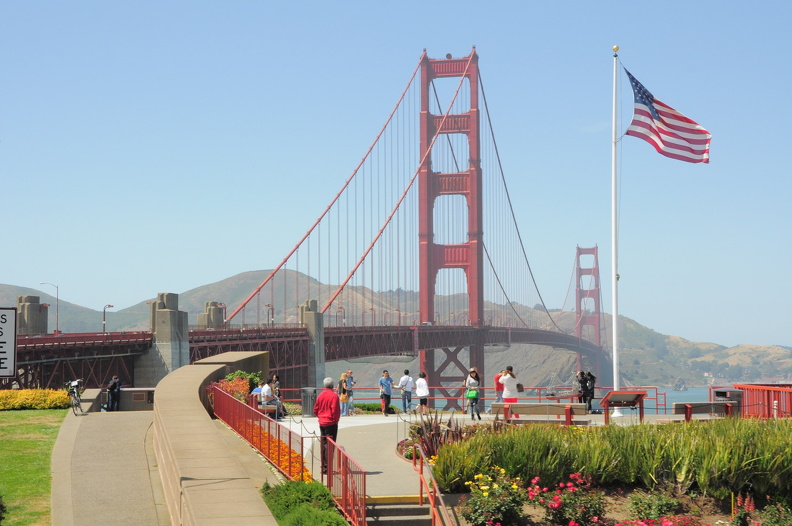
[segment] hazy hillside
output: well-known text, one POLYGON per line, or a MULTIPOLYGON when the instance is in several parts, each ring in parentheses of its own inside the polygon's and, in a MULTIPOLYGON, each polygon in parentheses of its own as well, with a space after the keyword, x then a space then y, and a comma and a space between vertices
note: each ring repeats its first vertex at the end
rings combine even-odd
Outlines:
MULTIPOLYGON (((713 343, 693 342, 680 337, 663 335, 628 318, 621 317, 620 372, 625 385, 648 385, 671 386, 681 377, 690 386, 702 386, 712 382, 755 381, 762 379, 792 378, 792 349, 779 346, 742 345, 730 348, 713 343)), ((516 345, 510 347, 486 348, 486 371, 498 370, 512 364, 521 380, 529 386, 567 381, 576 366, 575 353, 538 346, 516 345)), ((264 270, 241 273, 221 281, 179 293, 179 309, 188 312, 189 323, 193 326, 206 301, 224 302, 230 310, 241 304, 270 272, 264 270)), ((299 305, 307 298, 297 296, 297 291, 311 291, 311 296, 320 300, 328 298, 334 288, 306 276, 290 273, 286 278, 275 279, 267 293, 286 300, 280 304, 299 305)), ((102 312, 72 304, 60 298, 59 327, 63 332, 92 332, 102 330, 102 312)), ((148 298, 129 308, 107 312, 107 330, 149 330, 149 302, 155 298, 148 298)), ((390 367, 400 375, 404 368, 417 372, 417 358, 387 361, 383 358, 352 363, 340 362, 328 364, 328 370, 332 375, 350 367, 362 376, 378 378, 384 367, 390 367)), ((15 306, 19 295, 38 295, 43 303, 49 303, 49 331, 55 329, 55 297, 45 292, 29 288, 0 284, 0 306, 15 306)), ((574 312, 552 312, 555 323, 565 331, 573 331, 576 321, 574 312)), ((418 311, 418 293, 401 292, 402 312, 418 311)), ((546 319, 544 313, 521 305, 517 310, 523 319, 546 319)), ((604 314, 602 335, 603 345, 610 349, 611 316, 604 314)), ((371 301, 371 291, 354 290, 349 293, 352 301, 371 301)), ((387 307, 395 294, 391 292, 374 293, 379 305, 387 307)), ((484 307, 489 315, 506 310, 502 306, 488 304, 484 307)), ((245 323, 254 324, 259 320, 247 319, 245 323)), ((276 318, 282 319, 282 312, 276 311, 276 318)))

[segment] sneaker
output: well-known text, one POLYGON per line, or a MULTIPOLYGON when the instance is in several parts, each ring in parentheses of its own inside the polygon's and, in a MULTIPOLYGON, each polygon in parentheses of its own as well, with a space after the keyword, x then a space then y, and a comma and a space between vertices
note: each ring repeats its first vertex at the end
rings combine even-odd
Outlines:
POLYGON ((480 414, 477 414, 479 422, 481 419, 481 418, 480 414))

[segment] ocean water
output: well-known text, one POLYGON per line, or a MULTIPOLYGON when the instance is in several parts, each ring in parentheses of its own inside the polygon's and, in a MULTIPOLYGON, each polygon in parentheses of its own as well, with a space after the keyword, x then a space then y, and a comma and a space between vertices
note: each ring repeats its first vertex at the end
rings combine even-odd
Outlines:
POLYGON ((669 387, 667 388, 658 388, 658 400, 654 400, 654 390, 649 390, 650 399, 645 399, 644 406, 644 410, 648 413, 657 414, 656 407, 660 405, 659 414, 663 414, 662 398, 662 393, 665 392, 665 406, 669 414, 673 408, 673 403, 688 402, 705 402, 709 400, 709 388, 705 387, 692 387, 685 391, 674 391, 669 387))

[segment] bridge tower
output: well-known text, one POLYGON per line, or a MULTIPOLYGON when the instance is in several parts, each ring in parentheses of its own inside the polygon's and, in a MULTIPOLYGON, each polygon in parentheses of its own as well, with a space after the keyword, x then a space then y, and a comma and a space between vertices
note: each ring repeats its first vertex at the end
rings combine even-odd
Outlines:
MULTIPOLYGON (((474 48, 469 56, 460 58, 431 59, 424 55, 421 65, 420 153, 422 161, 419 174, 419 233, 420 319, 422 323, 432 323, 435 318, 434 305, 438 272, 442 269, 463 269, 466 275, 469 303, 468 318, 472 326, 483 326, 484 303, 483 285, 482 173, 480 159, 480 114, 478 104, 478 58, 474 48), (467 239, 466 243, 441 245, 434 242, 434 207, 439 196, 462 195, 468 204, 467 239), (469 91, 470 109, 464 113, 444 116, 430 113, 430 89, 433 79, 465 77, 469 91), (445 134, 463 134, 468 138, 469 156, 467 169, 458 173, 440 173, 433 171, 431 150, 436 133, 440 141, 445 134)), ((470 346, 469 365, 464 365, 458 356, 462 348, 443 348, 444 359, 441 363, 435 364, 435 350, 421 351, 420 369, 426 373, 429 386, 461 386, 469 366, 477 367, 481 377, 485 379, 483 344, 470 346)), ((441 387, 444 396, 453 396, 445 387, 441 387)))
MULTIPOLYGON (((601 311, 600 278, 598 260, 598 247, 584 248, 577 246, 576 251, 576 336, 582 340, 585 326, 593 329, 594 344, 601 347, 601 311), (582 262, 583 256, 594 256, 591 265, 584 267, 582 262), (589 308, 589 300, 593 301, 593 310, 589 308)), ((580 355, 578 352, 578 370, 582 369, 580 362, 580 355)), ((600 364, 594 364, 599 377, 600 364)))

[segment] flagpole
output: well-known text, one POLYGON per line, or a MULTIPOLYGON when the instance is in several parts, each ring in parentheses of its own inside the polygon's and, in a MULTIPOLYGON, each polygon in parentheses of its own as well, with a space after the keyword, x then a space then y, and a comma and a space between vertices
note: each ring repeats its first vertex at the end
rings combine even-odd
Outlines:
MULTIPOLYGON (((613 90, 612 113, 612 324, 612 348, 613 376, 613 391, 619 390, 619 383, 618 336, 619 338, 618 321, 618 244, 617 221, 617 75, 619 46, 613 46, 613 90)), ((622 415, 618 407, 613 412, 611 416, 618 417, 622 415)))

